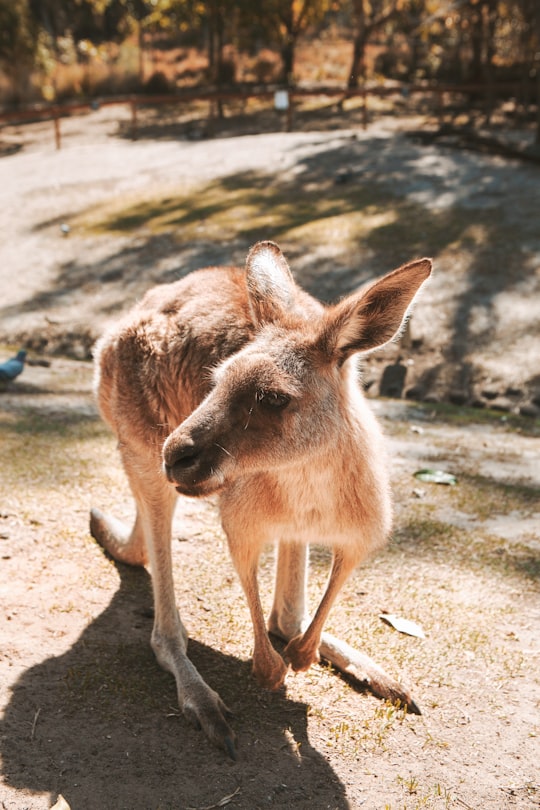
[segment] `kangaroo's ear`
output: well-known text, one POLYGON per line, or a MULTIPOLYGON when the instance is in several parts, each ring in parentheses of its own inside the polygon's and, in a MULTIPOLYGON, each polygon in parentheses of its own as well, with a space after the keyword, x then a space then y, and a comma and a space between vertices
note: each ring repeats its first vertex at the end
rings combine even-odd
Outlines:
POLYGON ((286 260, 277 244, 270 241, 263 241, 255 244, 248 254, 246 262, 246 274, 248 291, 252 310, 255 319, 258 324, 276 321, 292 308, 294 303, 296 286, 286 260))
POLYGON ((349 296, 326 312, 323 328, 320 338, 323 351, 342 362, 355 352, 366 352, 383 345, 392 339, 399 331, 416 294, 423 283, 431 275, 432 263, 430 259, 421 259, 404 265, 371 285, 366 289, 349 296))

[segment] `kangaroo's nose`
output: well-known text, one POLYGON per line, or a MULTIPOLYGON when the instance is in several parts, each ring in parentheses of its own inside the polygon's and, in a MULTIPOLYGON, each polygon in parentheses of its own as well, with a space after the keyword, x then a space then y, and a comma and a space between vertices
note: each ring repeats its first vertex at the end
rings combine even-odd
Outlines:
POLYGON ((164 447, 164 469, 167 477, 170 482, 175 482, 175 471, 181 473, 186 471, 195 466, 200 456, 200 452, 195 445, 193 441, 187 441, 182 444, 172 444, 164 447))

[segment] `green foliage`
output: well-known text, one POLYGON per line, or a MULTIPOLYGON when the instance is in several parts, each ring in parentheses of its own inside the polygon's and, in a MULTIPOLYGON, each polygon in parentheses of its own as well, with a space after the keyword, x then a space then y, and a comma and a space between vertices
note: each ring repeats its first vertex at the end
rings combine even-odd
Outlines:
POLYGON ((55 45, 59 37, 70 36, 77 42, 87 40, 96 43, 122 40, 131 29, 131 22, 143 18, 149 14, 153 4, 147 4, 141 0, 28 0, 30 14, 37 25, 49 35, 55 45))
POLYGON ((32 60, 37 46, 37 29, 34 24, 28 6, 27 0, 0 0, 0 62, 4 69, 15 71, 24 63, 32 60))

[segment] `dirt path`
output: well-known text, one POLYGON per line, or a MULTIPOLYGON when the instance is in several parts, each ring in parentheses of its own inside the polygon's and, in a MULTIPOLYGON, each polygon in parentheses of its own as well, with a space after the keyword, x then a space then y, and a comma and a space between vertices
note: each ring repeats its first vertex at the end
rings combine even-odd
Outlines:
MULTIPOLYGON (((25 129, 25 149, 0 160, 0 222, 7 237, 0 246, 1 337, 13 345, 17 336, 48 349, 51 366, 30 365, 16 382, 0 391, 0 706, 1 806, 7 810, 46 810, 62 793, 72 810, 185 810, 217 807, 382 810, 530 810, 540 806, 539 758, 540 650, 538 422, 515 413, 537 395, 538 371, 535 359, 539 234, 530 212, 538 209, 540 189, 534 167, 420 146, 386 125, 358 132, 270 134, 204 142, 176 141, 128 143, 118 136, 115 120, 101 114, 66 124, 65 149, 55 154, 46 128, 25 129), (329 630, 366 651, 410 686, 424 713, 416 718, 355 690, 322 665, 290 678, 285 692, 270 695, 257 687, 250 675, 251 628, 246 606, 211 503, 185 501, 177 512, 173 549, 177 596, 191 638, 189 654, 234 712, 240 759, 235 765, 179 716, 172 677, 158 668, 149 647, 152 603, 148 573, 109 562, 87 533, 90 504, 129 519, 131 504, 112 438, 97 416, 91 393, 91 364, 55 355, 61 349, 84 358, 100 325, 155 281, 168 280, 204 261, 240 260, 262 221, 285 245, 304 284, 323 296, 334 297, 396 261, 402 250, 437 254, 436 277, 412 318, 413 347, 397 347, 365 368, 371 392, 378 392, 385 367, 401 352, 409 386, 421 384, 428 399, 454 392, 478 396, 507 410, 495 411, 393 400, 372 400, 390 438, 397 525, 389 548, 354 575, 332 615, 329 630), (415 620, 425 629, 425 640, 399 634, 378 618, 382 611, 415 620), (455 473, 458 484, 448 487, 421 482, 412 474, 425 466, 455 473)), ((324 586, 329 560, 321 549, 312 550, 312 601, 324 586)), ((261 563, 265 605, 271 603, 272 551, 261 563)), ((1 136, 21 140, 24 135, 10 130, 1 136)))
MULTIPOLYGON (((243 262, 248 247, 259 238, 274 238, 282 244, 300 281, 319 297, 331 299, 419 254, 435 256, 435 276, 413 321, 413 344, 407 350, 405 390, 417 399, 441 399, 486 406, 494 400, 500 409, 540 414, 540 379, 536 362, 540 326, 540 230, 535 212, 540 210, 540 166, 423 143, 406 133, 421 128, 421 120, 380 119, 365 130, 305 131, 190 140, 181 128, 152 126, 152 140, 126 140, 119 109, 111 108, 63 122, 63 150, 53 150, 51 123, 2 130, 2 141, 24 146, 22 150, 0 159, 0 228, 7 236, 0 245, 0 339, 12 345, 21 341, 36 349, 86 358, 105 321, 141 295, 153 283, 170 280, 206 263, 243 262)), ((404 350, 400 347, 377 356, 370 366, 373 393, 378 393, 382 367, 404 350)))

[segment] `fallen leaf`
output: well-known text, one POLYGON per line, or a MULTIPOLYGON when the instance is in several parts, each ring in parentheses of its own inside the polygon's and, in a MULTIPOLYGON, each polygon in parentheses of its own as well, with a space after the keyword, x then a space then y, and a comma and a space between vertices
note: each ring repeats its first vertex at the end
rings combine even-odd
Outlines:
POLYGON ((453 474, 438 470, 425 468, 414 473, 414 477, 424 482, 440 484, 453 486, 457 483, 457 479, 453 474))
POLYGON ((425 634, 421 626, 413 621, 395 616, 396 615, 383 613, 378 617, 383 621, 393 627, 399 632, 412 636, 420 638, 425 638, 425 634))

